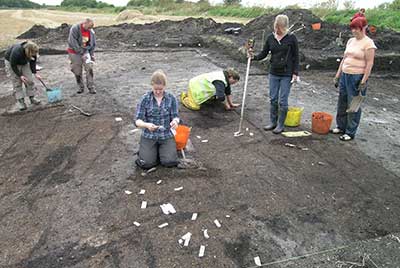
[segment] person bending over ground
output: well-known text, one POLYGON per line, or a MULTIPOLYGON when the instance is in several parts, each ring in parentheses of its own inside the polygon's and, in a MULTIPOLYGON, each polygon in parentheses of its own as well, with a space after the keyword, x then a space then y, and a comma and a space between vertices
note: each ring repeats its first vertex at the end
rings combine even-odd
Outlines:
POLYGON ((264 127, 264 130, 268 131, 272 130, 274 134, 278 134, 284 131, 284 123, 288 110, 288 100, 292 83, 296 81, 297 79, 299 67, 299 55, 298 42, 296 36, 288 31, 289 23, 289 18, 285 15, 279 15, 275 18, 274 27, 274 32, 268 36, 263 49, 259 54, 254 56, 253 52, 250 48, 247 55, 255 60, 262 60, 271 52, 269 79, 270 97, 270 124, 264 127))
POLYGON ((178 114, 178 103, 175 97, 171 94, 165 91, 167 80, 166 76, 161 69, 153 73, 151 80, 152 90, 144 95, 137 106, 135 122, 136 126, 143 129, 140 142, 138 158, 135 163, 141 168, 148 169, 154 167, 160 163, 164 166, 169 167, 177 166, 178 160, 176 145, 172 130, 176 129, 180 121, 178 114))
POLYGON ((20 111, 27 109, 24 99, 25 97, 23 89, 23 83, 25 86, 26 94, 29 98, 31 103, 35 105, 41 104, 39 100, 34 97, 34 87, 33 74, 39 79, 41 79, 40 75, 36 72, 36 61, 39 51, 39 47, 33 42, 28 41, 19 44, 15 44, 6 50, 5 58, 5 62, 6 70, 8 75, 11 79, 13 87, 13 93, 18 103, 20 111))
POLYGON ((354 37, 349 39, 347 43, 343 58, 334 79, 335 87, 339 87, 339 95, 336 119, 337 127, 331 131, 335 134, 342 134, 339 138, 343 141, 348 141, 354 139, 357 130, 361 119, 361 107, 356 113, 346 112, 354 96, 359 95, 360 91, 364 97, 366 94, 368 81, 374 62, 375 53, 376 47, 373 40, 366 36, 363 30, 364 27, 367 23, 365 18, 357 18, 350 23, 351 30, 354 37))
POLYGON ((194 110, 199 110, 201 105, 202 104, 211 99, 216 98, 218 101, 225 102, 225 107, 228 111, 238 107, 240 105, 232 103, 231 86, 235 84, 240 80, 240 76, 237 71, 231 68, 228 69, 207 73, 197 76, 193 78, 189 81, 189 88, 187 93, 181 93, 181 101, 183 105, 189 109, 194 110))
POLYGON ((75 76, 77 83, 79 87, 77 93, 80 94, 84 92, 83 73, 83 68, 85 69, 86 75, 87 86, 89 93, 93 94, 97 93, 94 86, 93 69, 93 62, 95 61, 94 52, 96 44, 95 34, 93 30, 94 24, 93 20, 88 18, 83 23, 77 24, 71 27, 69 34, 68 41, 68 47, 67 51, 69 56, 71 67, 71 71, 75 76))

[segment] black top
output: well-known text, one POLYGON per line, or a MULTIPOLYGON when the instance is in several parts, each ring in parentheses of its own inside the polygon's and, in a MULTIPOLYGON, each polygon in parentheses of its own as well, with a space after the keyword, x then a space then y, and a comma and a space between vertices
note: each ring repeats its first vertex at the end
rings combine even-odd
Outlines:
POLYGON ((267 38, 266 42, 262 51, 257 55, 255 55, 254 60, 263 60, 271 51, 270 69, 270 73, 274 75, 283 76, 292 76, 293 74, 298 75, 299 67, 299 52, 298 43, 297 39, 295 35, 290 33, 286 35, 279 41, 275 38, 274 34, 270 34, 267 38))
POLYGON ((16 44, 7 49, 5 56, 5 59, 10 62, 13 72, 19 76, 22 76, 22 73, 18 70, 17 66, 20 65, 25 65, 29 63, 31 71, 35 74, 36 72, 36 56, 29 60, 25 54, 25 51, 23 47, 26 43, 27 42, 22 42, 24 43, 16 44))
POLYGON ((231 88, 229 82, 229 77, 227 72, 225 70, 224 73, 225 79, 227 83, 227 85, 226 87, 224 82, 220 80, 216 80, 212 82, 216 89, 216 96, 219 101, 224 101, 225 99, 225 95, 227 96, 231 95, 231 88))

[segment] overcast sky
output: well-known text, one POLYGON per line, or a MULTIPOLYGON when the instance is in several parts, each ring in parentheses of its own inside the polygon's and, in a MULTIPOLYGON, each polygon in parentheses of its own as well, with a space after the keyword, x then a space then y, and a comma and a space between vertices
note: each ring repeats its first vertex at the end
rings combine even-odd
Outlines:
MULTIPOLYGON (((323 1, 311 0, 242 0, 242 4, 252 6, 252 5, 263 6, 284 7, 290 5, 296 4, 300 5, 304 7, 309 7, 317 3, 323 1)), ((360 7, 371 8, 385 2, 392 2, 392 0, 376 0, 372 1, 360 0, 354 0, 356 7, 360 7)), ((103 1, 118 6, 122 6, 126 5, 129 0, 101 0, 103 1)), ((33 0, 33 2, 42 3, 48 4, 55 5, 61 4, 62 0, 33 0)), ((212 3, 219 3, 223 2, 223 0, 208 0, 212 3)), ((345 0, 339 0, 339 2, 343 2, 345 0)), ((193 0, 191 1, 197 1, 193 0)))

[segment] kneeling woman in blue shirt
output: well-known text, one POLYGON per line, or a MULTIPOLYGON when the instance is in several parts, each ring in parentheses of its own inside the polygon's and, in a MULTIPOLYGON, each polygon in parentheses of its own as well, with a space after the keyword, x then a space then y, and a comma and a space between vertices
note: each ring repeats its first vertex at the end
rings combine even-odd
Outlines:
POLYGON ((137 106, 135 123, 137 127, 143 129, 140 142, 139 154, 136 163, 140 168, 149 169, 161 163, 162 166, 173 167, 178 164, 178 160, 175 139, 171 130, 176 129, 179 123, 178 110, 178 103, 175 97, 171 94, 165 91, 167 80, 165 73, 161 70, 157 70, 152 76, 151 80, 152 90, 144 95, 137 106))

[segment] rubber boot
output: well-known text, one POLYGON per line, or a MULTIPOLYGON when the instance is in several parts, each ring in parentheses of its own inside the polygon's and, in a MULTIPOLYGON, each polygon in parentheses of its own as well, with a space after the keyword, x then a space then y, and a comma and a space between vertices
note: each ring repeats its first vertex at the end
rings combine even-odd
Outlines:
POLYGON ((273 131, 274 134, 279 134, 283 132, 284 130, 284 123, 287 115, 288 109, 286 108, 280 108, 279 111, 278 123, 276 128, 273 131))
POLYGON ((35 105, 39 105, 41 102, 41 101, 37 99, 33 96, 31 96, 29 97, 31 104, 35 105))
POLYGON ((18 99, 19 109, 21 111, 23 111, 27 109, 27 107, 25 103, 24 98, 20 98, 22 99, 18 99))
POLYGON ((278 114, 278 104, 276 103, 271 103, 270 110, 270 124, 264 127, 265 132, 266 131, 270 131, 276 128, 277 124, 278 114))

